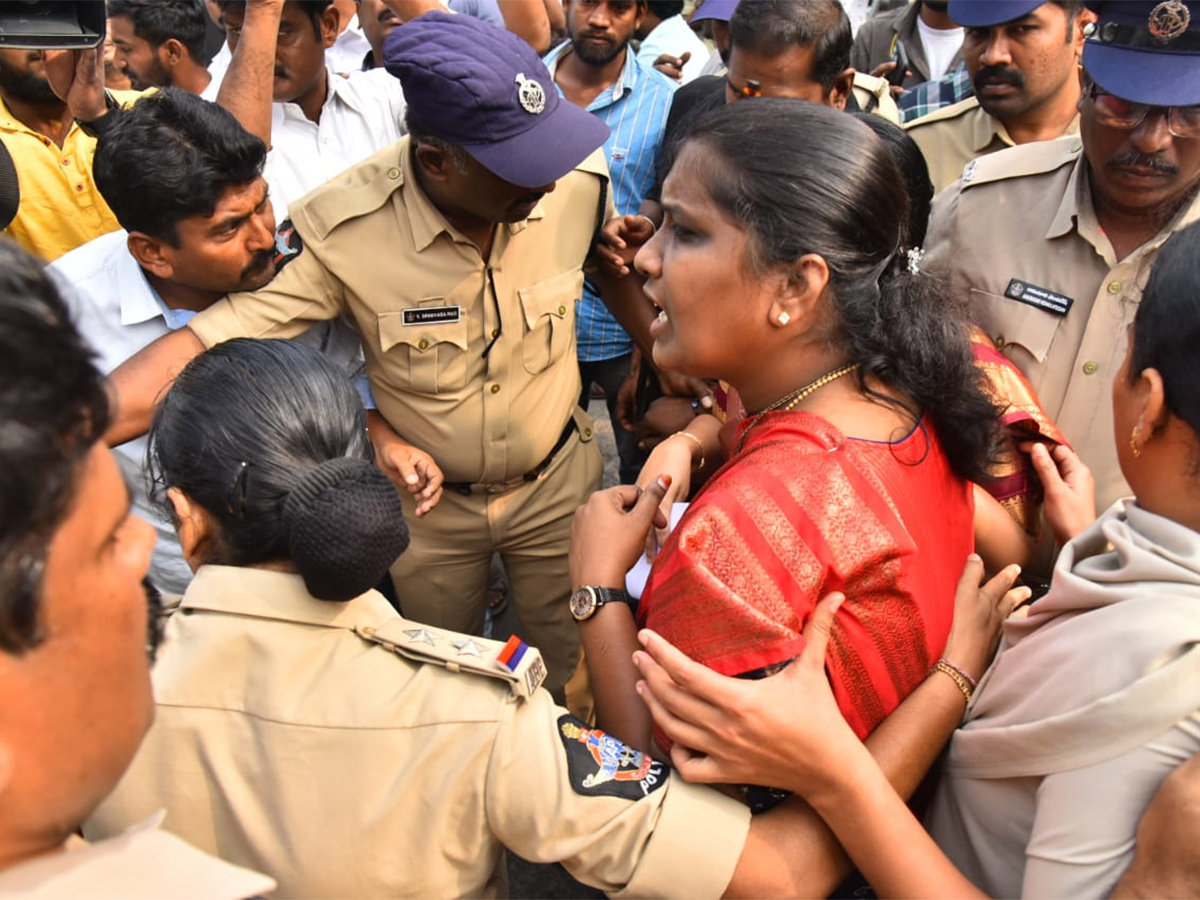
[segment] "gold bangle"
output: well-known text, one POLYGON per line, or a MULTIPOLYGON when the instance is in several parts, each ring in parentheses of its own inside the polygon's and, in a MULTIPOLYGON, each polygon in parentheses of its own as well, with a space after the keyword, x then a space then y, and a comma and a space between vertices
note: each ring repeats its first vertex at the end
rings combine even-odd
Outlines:
POLYGON ((693 468, 698 471, 702 470, 706 463, 706 457, 703 443, 697 436, 686 430, 682 430, 675 433, 678 436, 683 436, 689 439, 695 443, 700 453, 700 459, 698 464, 694 464, 693 468))
POLYGON ((970 703, 973 693, 973 687, 963 675, 952 665, 943 659, 939 659, 930 670, 930 674, 937 672, 942 672, 952 679, 962 693, 968 704, 970 703))

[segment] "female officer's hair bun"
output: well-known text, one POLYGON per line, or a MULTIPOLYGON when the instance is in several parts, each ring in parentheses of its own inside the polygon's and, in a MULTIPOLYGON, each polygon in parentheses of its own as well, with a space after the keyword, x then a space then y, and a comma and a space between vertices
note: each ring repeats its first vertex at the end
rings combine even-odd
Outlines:
POLYGON ((364 460, 343 457, 322 462, 302 475, 283 503, 283 526, 288 538, 291 557, 312 596, 331 601, 346 601, 376 586, 409 544, 409 529, 403 518, 402 504, 395 486, 375 465, 364 460))
POLYGON ((302 575, 311 595, 323 600, 346 601, 377 585, 409 542, 398 489, 374 465, 362 403, 347 373, 314 348, 299 341, 236 339, 219 344, 189 362, 157 409, 151 432, 149 463, 155 500, 169 517, 175 514, 166 489, 177 488, 205 512, 212 526, 200 551, 206 563, 245 567, 269 563, 289 563, 302 575))

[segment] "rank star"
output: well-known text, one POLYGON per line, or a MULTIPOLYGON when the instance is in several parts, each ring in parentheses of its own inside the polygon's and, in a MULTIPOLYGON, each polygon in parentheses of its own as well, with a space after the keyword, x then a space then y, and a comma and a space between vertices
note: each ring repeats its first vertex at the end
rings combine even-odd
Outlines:
POLYGON ((406 630, 405 633, 409 638, 411 643, 425 643, 431 646, 435 646, 436 642, 432 633, 424 628, 406 630))

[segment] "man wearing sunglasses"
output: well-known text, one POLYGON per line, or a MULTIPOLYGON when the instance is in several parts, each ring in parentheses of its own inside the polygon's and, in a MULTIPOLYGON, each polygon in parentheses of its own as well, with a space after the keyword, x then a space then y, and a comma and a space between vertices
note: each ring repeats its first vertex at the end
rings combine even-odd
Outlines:
MULTIPOLYGON (((930 229, 928 266, 940 264, 998 347, 1029 377, 1045 408, 1094 474, 1099 510, 1131 492, 1118 470, 1109 392, 1125 355, 1127 336, 1148 272, 1160 246, 1171 233, 1200 218, 1200 1, 1184 0, 1157 2, 1088 2, 1099 17, 1084 43, 1079 137, 1018 146, 971 162, 960 180, 937 197, 930 229)), ((1115 442, 1127 445, 1131 435, 1119 434, 1115 442)))

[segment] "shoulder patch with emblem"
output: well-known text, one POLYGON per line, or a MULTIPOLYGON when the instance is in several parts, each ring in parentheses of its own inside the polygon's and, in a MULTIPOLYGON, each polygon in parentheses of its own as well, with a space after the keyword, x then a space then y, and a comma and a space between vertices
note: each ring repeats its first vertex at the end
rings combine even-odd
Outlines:
POLYGON ((290 219, 285 219, 276 229, 274 264, 276 275, 303 252, 304 246, 301 238, 290 219))
POLYGON ((617 739, 598 729, 592 728, 574 716, 564 715, 558 719, 557 728, 567 756, 569 778, 575 793, 586 796, 612 796, 636 801, 663 787, 667 782, 670 772, 667 766, 644 753, 629 747, 617 739))

